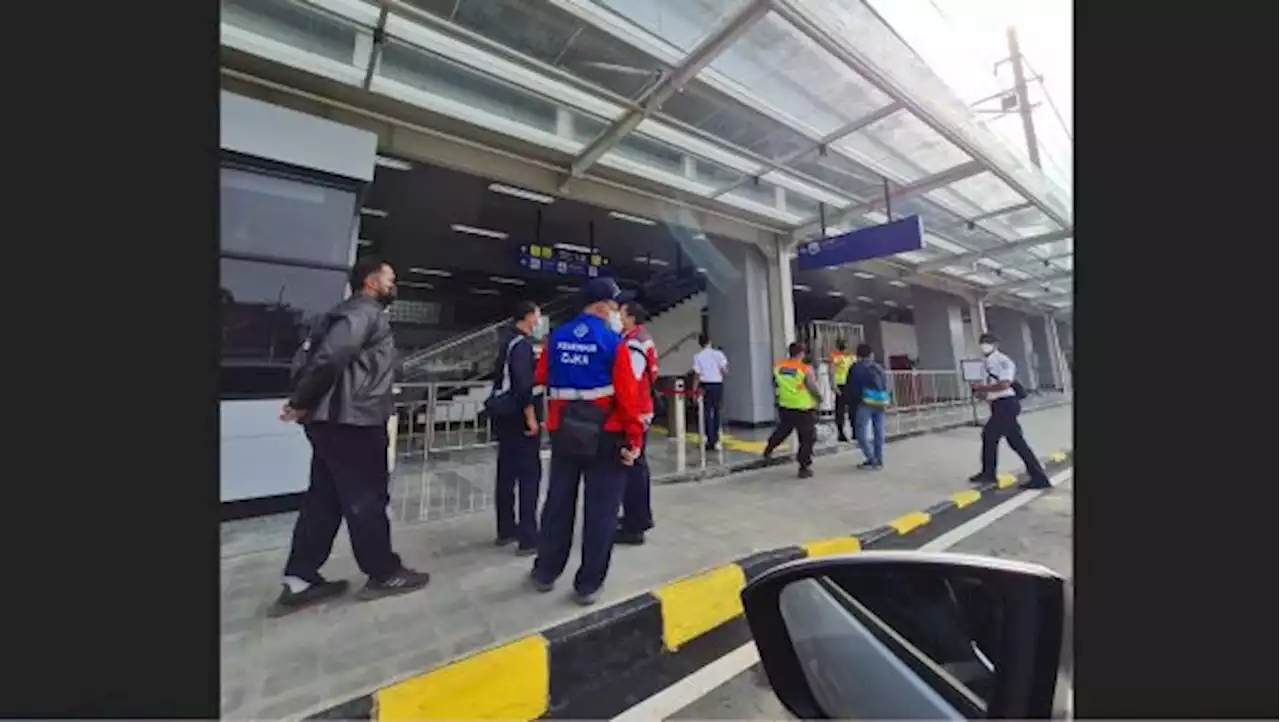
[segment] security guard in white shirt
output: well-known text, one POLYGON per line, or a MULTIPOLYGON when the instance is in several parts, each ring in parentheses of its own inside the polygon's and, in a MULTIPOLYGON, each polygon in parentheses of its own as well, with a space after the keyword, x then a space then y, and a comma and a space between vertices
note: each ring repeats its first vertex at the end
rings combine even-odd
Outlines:
POLYGON ((975 483, 996 482, 996 475, 998 446, 1001 438, 1007 439, 1010 446, 1025 464, 1030 480, 1024 484, 1023 488, 1048 488, 1050 484, 1046 474, 1036 455, 1026 442, 1018 419, 1021 409, 1020 400, 1025 397, 1025 392, 1016 380, 1016 366, 1012 359, 997 349, 998 340, 993 334, 985 333, 980 336, 979 347, 985 357, 986 383, 972 383, 973 390, 990 403, 991 414, 982 431, 982 470, 969 479, 975 483))

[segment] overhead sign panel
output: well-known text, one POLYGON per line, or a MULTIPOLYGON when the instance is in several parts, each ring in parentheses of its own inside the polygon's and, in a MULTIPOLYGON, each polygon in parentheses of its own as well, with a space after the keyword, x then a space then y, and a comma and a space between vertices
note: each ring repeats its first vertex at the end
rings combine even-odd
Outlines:
POLYGON ((582 276, 590 278, 608 275, 607 268, 609 260, 599 254, 575 252, 542 245, 520 246, 519 262, 522 267, 531 271, 566 276, 582 276))
POLYGON ((799 270, 810 270, 832 267, 865 260, 890 256, 900 253, 920 250, 923 246, 923 224, 919 215, 912 215, 889 223, 858 229, 841 235, 808 242, 799 246, 797 262, 799 270))

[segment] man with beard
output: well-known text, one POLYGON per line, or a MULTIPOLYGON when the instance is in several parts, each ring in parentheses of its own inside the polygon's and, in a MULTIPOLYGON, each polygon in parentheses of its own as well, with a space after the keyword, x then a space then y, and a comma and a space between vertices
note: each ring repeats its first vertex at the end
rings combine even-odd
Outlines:
POLYGON ((405 568, 392 549, 387 508, 389 501, 388 436, 387 423, 393 409, 394 342, 387 312, 396 295, 394 268, 377 258, 359 259, 348 278, 353 295, 329 311, 315 326, 294 359, 293 392, 279 415, 282 421, 302 424, 313 451, 309 483, 295 524, 290 554, 284 570, 283 591, 270 612, 274 617, 346 593, 346 580, 325 580, 318 571, 329 558, 340 523, 346 521, 356 562, 369 579, 358 598, 371 599, 413 591, 425 587, 430 575, 405 568))

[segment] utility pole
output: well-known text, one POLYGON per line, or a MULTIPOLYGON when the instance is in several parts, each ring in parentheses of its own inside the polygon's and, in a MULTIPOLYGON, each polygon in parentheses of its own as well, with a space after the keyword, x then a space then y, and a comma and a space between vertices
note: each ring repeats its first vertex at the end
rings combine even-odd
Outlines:
POLYGON ((1037 168, 1041 167, 1040 157, 1032 115, 1032 108, 1029 100, 1026 75, 1015 28, 1011 25, 1007 30, 1007 38, 1010 56, 1009 61, 1012 68, 1014 83, 1014 88, 1027 146, 1029 159, 1037 168))

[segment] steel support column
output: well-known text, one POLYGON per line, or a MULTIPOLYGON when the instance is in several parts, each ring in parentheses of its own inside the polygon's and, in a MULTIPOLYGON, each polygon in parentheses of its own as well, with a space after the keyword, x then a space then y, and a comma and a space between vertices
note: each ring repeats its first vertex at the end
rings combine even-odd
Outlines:
MULTIPOLYGON (((892 191, 889 197, 895 200, 902 200, 923 194, 952 184, 983 172, 984 168, 978 161, 969 161, 932 175, 928 176, 908 185, 899 187, 892 191)), ((845 210, 835 225, 842 225, 848 223, 869 212, 876 210, 885 205, 885 198, 881 197, 864 202, 845 210)), ((816 229, 813 221, 802 225, 794 232, 798 237, 802 237, 816 229)))
POLYGON ((647 117, 658 111, 666 100, 692 79, 717 56, 762 18, 771 8, 772 0, 751 0, 689 53, 678 67, 658 79, 640 103, 640 107, 629 111, 617 119, 585 148, 571 164, 568 175, 560 186, 561 193, 571 180, 579 178, 604 155, 615 146, 647 117))

